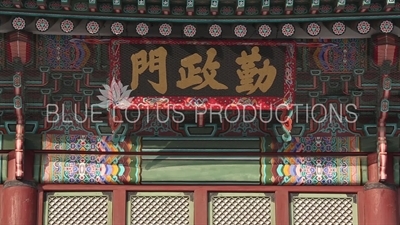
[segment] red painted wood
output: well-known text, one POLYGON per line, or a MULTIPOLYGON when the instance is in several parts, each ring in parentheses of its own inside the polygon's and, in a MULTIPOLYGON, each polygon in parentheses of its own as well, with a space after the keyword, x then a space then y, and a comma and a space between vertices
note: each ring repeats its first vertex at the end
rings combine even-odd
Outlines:
POLYGON ((290 199, 289 192, 286 190, 280 190, 275 192, 275 216, 276 224, 289 225, 290 223, 290 199))
POLYGON ((364 193, 364 219, 365 217, 364 225, 399 225, 399 215, 397 214, 398 210, 398 198, 397 191, 392 190, 387 188, 375 188, 377 189, 366 190, 364 193))
POLYGON ((195 189, 194 194, 194 208, 195 212, 194 219, 194 224, 197 225, 207 225, 208 223, 208 191, 204 187, 200 187, 195 189))
POLYGON ((358 224, 365 224, 364 219, 365 219, 364 212, 364 191, 359 191, 357 194, 357 203, 358 219, 358 224))
POLYGON ((37 225, 42 225, 43 223, 44 204, 44 192, 40 185, 38 188, 38 196, 37 213, 37 225))
POLYGON ((37 190, 34 188, 26 186, 13 186, 11 187, 3 188, 2 192, 0 214, 0 218, 1 224, 14 225, 36 225, 37 219, 37 210, 38 199, 37 190))
POLYGON ((119 225, 125 225, 126 223, 126 215, 127 211, 126 210, 127 197, 126 193, 127 194, 125 190, 117 190, 113 192, 112 197, 112 224, 119 225))

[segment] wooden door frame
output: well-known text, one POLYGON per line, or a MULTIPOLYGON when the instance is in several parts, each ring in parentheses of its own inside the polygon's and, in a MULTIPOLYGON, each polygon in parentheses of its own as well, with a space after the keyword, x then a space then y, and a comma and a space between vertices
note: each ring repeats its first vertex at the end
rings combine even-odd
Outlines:
POLYGON ((43 225, 44 204, 45 192, 54 192, 61 191, 76 192, 99 191, 112 192, 112 205, 113 203, 112 222, 113 225, 126 225, 127 212, 126 207, 128 192, 193 192, 194 196, 194 225, 208 225, 208 197, 210 192, 259 192, 274 193, 275 203, 275 218, 276 224, 290 225, 290 193, 336 193, 357 194, 358 220, 360 224, 363 224, 364 212, 363 208, 364 202, 363 186, 263 186, 259 185, 255 186, 245 185, 98 185, 76 184, 39 184, 38 189, 39 193, 38 200, 38 225, 43 225))

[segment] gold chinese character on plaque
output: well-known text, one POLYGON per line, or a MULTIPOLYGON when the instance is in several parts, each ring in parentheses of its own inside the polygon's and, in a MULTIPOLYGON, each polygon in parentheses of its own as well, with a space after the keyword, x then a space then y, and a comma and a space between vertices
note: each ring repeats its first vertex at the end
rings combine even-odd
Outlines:
POLYGON ((138 87, 139 83, 139 76, 144 73, 148 69, 152 73, 158 70, 159 78, 158 83, 148 80, 148 81, 152 86, 155 90, 161 94, 165 94, 167 91, 167 73, 166 62, 167 52, 165 48, 159 47, 158 49, 152 50, 147 53, 144 49, 135 54, 131 55, 132 69, 132 78, 131 87, 133 91, 138 87))
POLYGON ((181 60, 181 69, 180 67, 179 72, 181 79, 176 84, 178 88, 185 89, 192 86, 194 90, 199 90, 209 85, 212 89, 219 90, 224 90, 229 88, 227 86, 215 80, 216 74, 217 76, 217 71, 220 67, 220 63, 213 60, 217 54, 217 52, 214 48, 210 48, 207 52, 207 58, 203 68, 198 67, 194 66, 202 62, 202 57, 198 54, 193 54, 181 60), (198 75, 202 74, 203 76, 198 75))
POLYGON ((270 65, 270 60, 268 59, 264 60, 262 68, 257 68, 254 62, 258 62, 261 60, 261 56, 259 53, 259 48, 256 46, 251 49, 251 54, 249 55, 244 51, 242 51, 241 56, 236 59, 236 63, 242 67, 237 72, 240 80, 240 84, 236 88, 237 93, 247 92, 247 96, 253 93, 258 89, 264 93, 268 91, 271 87, 276 77, 277 73, 276 68, 272 65, 270 65))

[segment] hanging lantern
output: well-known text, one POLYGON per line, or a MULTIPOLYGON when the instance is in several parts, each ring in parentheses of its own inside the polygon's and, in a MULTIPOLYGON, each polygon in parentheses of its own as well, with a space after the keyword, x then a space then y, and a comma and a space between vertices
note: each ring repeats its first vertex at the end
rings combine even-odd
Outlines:
POLYGON ((30 37, 27 33, 20 31, 16 31, 12 33, 11 32, 8 36, 7 45, 8 50, 7 53, 7 60, 11 63, 15 62, 19 62, 23 65, 31 60, 30 57, 31 46, 30 41, 30 37))
POLYGON ((397 63, 399 52, 399 39, 396 35, 390 34, 379 34, 372 36, 373 48, 373 61, 375 65, 379 67, 386 66, 392 67, 396 65, 397 63))

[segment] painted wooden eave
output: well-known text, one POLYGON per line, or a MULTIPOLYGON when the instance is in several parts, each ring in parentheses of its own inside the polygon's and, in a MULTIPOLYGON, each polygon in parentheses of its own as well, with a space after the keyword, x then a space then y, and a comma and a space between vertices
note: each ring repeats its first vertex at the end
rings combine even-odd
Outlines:
POLYGON ((41 17, 67 19, 80 19, 140 22, 158 22, 162 21, 169 22, 194 23, 265 23, 310 22, 352 21, 382 19, 400 19, 400 2, 396 3, 395 0, 387 0, 378 2, 370 0, 314 0, 310 1, 298 0, 232 0, 228 1, 210 0, 140 0, 136 1, 118 0, 81 0, 77 1, 65 0, 58 1, 52 0, 0 0, 0 15, 41 17))
POLYGON ((221 23, 226 23, 230 24, 239 22, 247 24, 252 23, 282 23, 289 22, 293 23, 298 22, 323 22, 346 21, 374 20, 391 19, 400 19, 400 14, 396 12, 374 13, 355 13, 351 15, 347 14, 335 14, 329 15, 325 14, 311 15, 269 16, 221 16, 186 17, 158 15, 140 15, 134 16, 123 14, 87 13, 66 12, 62 13, 37 11, 12 9, 0 9, 0 15, 7 16, 12 16, 16 15, 26 17, 41 17, 63 19, 97 20, 104 21, 108 20, 113 21, 142 22, 161 22, 159 21, 177 23, 212 23, 216 22, 221 23))

